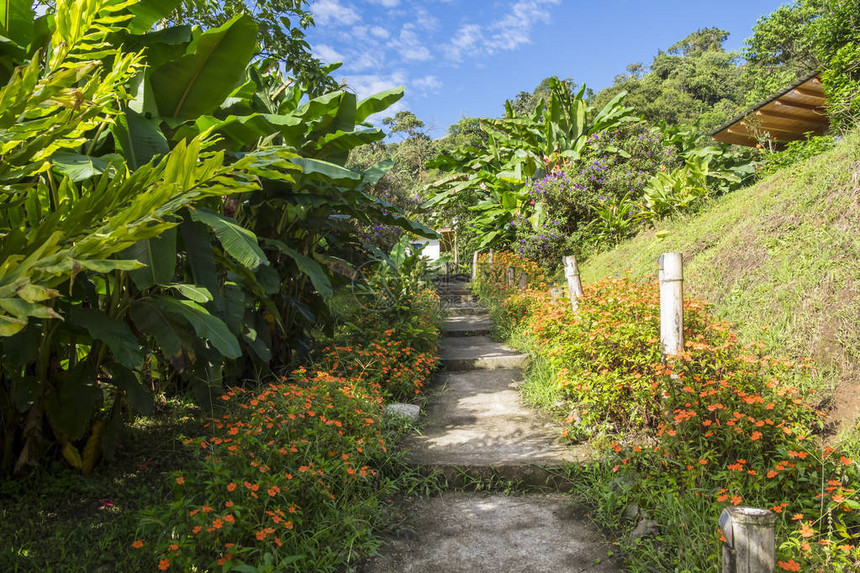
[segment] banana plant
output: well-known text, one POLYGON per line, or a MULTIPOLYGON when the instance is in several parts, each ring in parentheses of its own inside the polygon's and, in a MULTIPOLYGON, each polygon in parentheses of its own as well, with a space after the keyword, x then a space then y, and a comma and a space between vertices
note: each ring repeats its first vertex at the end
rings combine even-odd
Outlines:
MULTIPOLYGON (((516 217, 531 214, 536 207, 529 197, 526 187, 529 182, 578 160, 591 135, 636 119, 631 108, 622 104, 626 93, 622 92, 600 110, 590 109, 584 100, 585 86, 573 97, 558 79, 550 79, 550 101, 542 100, 530 116, 517 116, 511 103, 507 101, 505 117, 493 120, 482 120, 481 127, 488 135, 487 149, 464 148, 436 158, 429 166, 453 173, 427 187, 434 194, 425 204, 425 208, 439 211, 462 202, 465 194, 469 200, 470 222, 475 228, 476 235, 475 248, 480 249, 509 242, 513 236, 512 220, 516 217)), ((535 226, 540 226, 540 217, 531 217, 535 226)))

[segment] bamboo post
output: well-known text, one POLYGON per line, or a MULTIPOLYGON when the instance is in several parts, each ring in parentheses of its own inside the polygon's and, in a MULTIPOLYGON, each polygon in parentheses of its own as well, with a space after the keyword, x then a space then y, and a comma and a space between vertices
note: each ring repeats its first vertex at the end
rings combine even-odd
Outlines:
POLYGON ((522 291, 526 289, 528 285, 528 277, 527 273, 523 272, 521 272, 519 276, 519 289, 522 291))
POLYGON ((725 541, 722 552, 723 558, 722 573, 773 573, 775 569, 775 541, 774 524, 776 520, 776 514, 769 510, 747 507, 738 507, 730 506, 723 510, 719 522, 725 541))
POLYGON ((660 321, 661 343, 664 355, 676 355, 684 351, 683 316, 683 257, 681 253, 665 253, 658 258, 660 291, 660 321))
POLYGON ((513 286, 515 281, 515 269, 512 265, 507 268, 507 282, 508 286, 513 286))
POLYGON ((478 262, 479 251, 473 252, 472 271, 472 284, 475 284, 477 280, 478 262))
POLYGON ((583 295, 583 291, 577 263, 575 256, 565 256, 563 260, 571 304, 574 311, 578 310, 578 299, 583 295))

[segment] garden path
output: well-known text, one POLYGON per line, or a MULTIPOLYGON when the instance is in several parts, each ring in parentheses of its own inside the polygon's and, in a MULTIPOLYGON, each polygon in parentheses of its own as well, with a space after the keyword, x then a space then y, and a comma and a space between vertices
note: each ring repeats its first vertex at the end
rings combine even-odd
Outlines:
POLYGON ((521 402, 518 386, 527 357, 489 338, 493 325, 484 308, 478 306, 464 281, 444 284, 440 290, 448 308, 440 349, 445 371, 437 377, 436 391, 432 394, 421 433, 408 440, 410 462, 422 468, 440 472, 457 491, 447 491, 436 497, 404 500, 402 509, 410 518, 411 534, 388 536, 380 556, 367 563, 365 573, 551 572, 616 572, 622 568, 609 557, 612 547, 588 522, 583 512, 571 503, 570 498, 558 490, 564 486, 563 465, 586 458, 588 451, 561 443, 557 426, 521 402), (497 489, 512 484, 519 493, 493 493, 473 491, 479 485, 497 489))

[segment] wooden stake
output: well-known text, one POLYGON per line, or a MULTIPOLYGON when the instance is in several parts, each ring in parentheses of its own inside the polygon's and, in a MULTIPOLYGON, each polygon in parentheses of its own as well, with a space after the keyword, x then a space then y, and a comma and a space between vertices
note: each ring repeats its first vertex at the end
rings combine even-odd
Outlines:
POLYGON ((574 311, 578 310, 578 299, 583 296, 583 291, 577 263, 575 256, 563 256, 563 260, 571 304, 574 311))
POLYGON ((509 266, 507 270, 507 283, 509 286, 513 286, 515 281, 515 269, 513 266, 509 266))
POLYGON ((528 277, 527 273, 523 272, 521 272, 519 276, 519 289, 522 291, 526 289, 528 285, 528 277))
POLYGON ((747 507, 738 507, 730 506, 723 510, 719 521, 720 527, 726 540, 723 546, 723 556, 722 573, 773 573, 775 569, 775 540, 774 525, 777 515, 769 510, 747 507))
POLYGON ((665 253, 658 259, 659 271, 660 295, 660 320, 661 344, 664 355, 676 355, 684 351, 683 317, 683 257, 681 253, 665 253))
POLYGON ((479 252, 475 251, 473 252, 472 271, 472 282, 474 285, 477 281, 478 262, 479 252))

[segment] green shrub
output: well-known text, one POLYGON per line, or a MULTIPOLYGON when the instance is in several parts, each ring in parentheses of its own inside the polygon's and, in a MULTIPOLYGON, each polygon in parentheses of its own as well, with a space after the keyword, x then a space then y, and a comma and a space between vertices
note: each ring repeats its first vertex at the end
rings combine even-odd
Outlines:
POLYGON ((741 346, 727 324, 713 319, 702 301, 684 301, 686 352, 674 357, 662 357, 659 344, 659 298, 656 282, 637 283, 626 277, 588 285, 576 313, 565 300, 553 302, 542 292, 517 293, 499 302, 520 339, 526 339, 553 373, 541 377, 570 413, 564 435, 576 438, 610 436, 609 457, 582 472, 588 485, 577 485, 584 497, 600 504, 595 513, 607 526, 625 527, 620 510, 634 503, 660 524, 662 533, 655 539, 644 539, 624 546, 633 570, 668 570, 715 569, 719 562, 719 534, 715 526, 721 509, 729 504, 768 508, 777 514, 778 557, 781 569, 851 571, 860 558, 856 540, 860 534, 860 501, 853 487, 860 479, 859 465, 845 453, 820 444, 815 435, 821 429, 823 414, 814 409, 815 399, 812 360, 784 361, 762 354, 763 345, 741 346))

